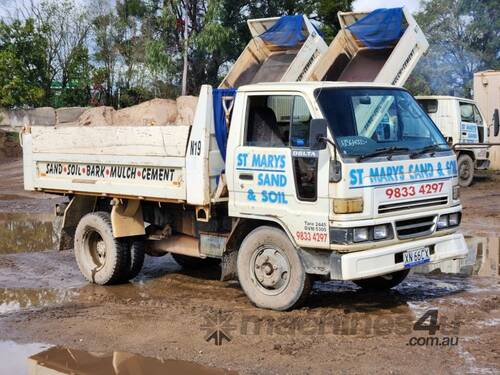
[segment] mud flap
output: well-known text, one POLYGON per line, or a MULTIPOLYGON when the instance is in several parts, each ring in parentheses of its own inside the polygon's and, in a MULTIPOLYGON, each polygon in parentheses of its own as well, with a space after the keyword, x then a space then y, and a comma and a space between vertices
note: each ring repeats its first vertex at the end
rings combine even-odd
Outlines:
POLYGON ((238 251, 231 251, 229 252, 225 252, 222 257, 221 262, 221 275, 220 280, 223 281, 233 280, 237 278, 237 259, 238 251))
POLYGON ((56 220, 54 221, 54 225, 58 234, 58 251, 73 249, 74 236, 76 227, 83 216, 94 211, 96 203, 96 198, 89 196, 74 196, 68 204, 60 205, 56 205, 56 220))

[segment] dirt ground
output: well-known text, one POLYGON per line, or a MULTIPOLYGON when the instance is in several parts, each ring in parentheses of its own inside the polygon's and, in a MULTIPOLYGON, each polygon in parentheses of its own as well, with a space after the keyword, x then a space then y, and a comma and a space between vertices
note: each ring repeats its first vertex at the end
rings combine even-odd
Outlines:
MULTIPOLYGON (((397 374, 420 373, 463 373, 498 374, 500 369, 500 298, 498 254, 490 255, 488 251, 498 251, 498 246, 478 249, 467 273, 446 274, 436 270, 426 274, 414 272, 396 289, 383 293, 368 293, 347 282, 317 282, 304 308, 284 313, 260 310, 251 305, 237 283, 217 281, 217 269, 201 272, 188 272, 179 267, 170 256, 155 258, 148 257, 143 272, 132 282, 121 286, 101 287, 85 283, 70 251, 23 252, 0 255, 0 341, 11 340, 19 344, 42 343, 95 352, 125 351, 155 357, 185 360, 244 373, 337 373, 348 374, 371 373, 397 374), (433 334, 425 330, 414 330, 414 323, 429 310, 437 310, 439 329, 433 334), (475 262, 480 256, 494 261, 480 267, 475 262)), ((479 177, 473 186, 460 192, 464 208, 462 231, 466 234, 486 237, 497 243, 500 236, 500 175, 489 174, 479 177)), ((21 162, 15 158, 0 162, 0 227, 17 214, 29 216, 50 211, 57 200, 47 195, 26 193, 21 189, 21 162)), ((4 373, 0 355, 0 374, 4 373)))

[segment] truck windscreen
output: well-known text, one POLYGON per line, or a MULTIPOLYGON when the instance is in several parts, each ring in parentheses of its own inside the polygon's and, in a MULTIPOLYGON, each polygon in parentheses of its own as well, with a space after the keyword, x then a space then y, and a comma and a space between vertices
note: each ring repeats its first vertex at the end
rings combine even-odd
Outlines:
POLYGON ((322 112, 330 127, 341 153, 347 156, 358 156, 374 154, 383 155, 385 150, 399 150, 410 154, 430 147, 436 150, 449 150, 445 140, 441 133, 410 94, 403 90, 397 89, 362 88, 323 88, 317 90, 316 94, 322 112))

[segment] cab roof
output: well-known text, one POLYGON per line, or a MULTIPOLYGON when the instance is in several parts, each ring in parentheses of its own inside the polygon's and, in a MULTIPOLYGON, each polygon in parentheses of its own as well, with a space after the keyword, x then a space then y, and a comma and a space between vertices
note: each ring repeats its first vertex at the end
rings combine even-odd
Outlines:
POLYGON ((357 82, 335 81, 303 81, 299 82, 279 82, 259 83, 242 86, 238 88, 238 91, 243 92, 266 91, 313 91, 319 88, 357 88, 362 87, 385 88, 390 88, 401 89, 401 87, 385 84, 366 82, 357 82))
POLYGON ((427 96, 415 96, 415 99, 425 99, 444 100, 457 100, 469 102, 473 103, 474 101, 471 99, 460 97, 451 96, 437 95, 429 95, 427 96))

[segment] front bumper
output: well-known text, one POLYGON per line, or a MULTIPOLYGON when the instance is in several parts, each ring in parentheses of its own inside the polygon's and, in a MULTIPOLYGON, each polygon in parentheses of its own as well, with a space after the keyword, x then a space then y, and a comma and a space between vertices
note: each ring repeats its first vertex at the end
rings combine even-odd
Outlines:
POLYGON ((459 233, 455 233, 445 236, 428 238, 390 246, 369 250, 365 250, 352 253, 340 254, 335 252, 330 255, 329 260, 330 278, 337 280, 351 280, 360 279, 383 275, 405 269, 403 261, 397 262, 397 254, 428 245, 431 249, 430 263, 435 263, 450 259, 464 258, 467 255, 468 251, 463 235, 459 233))

